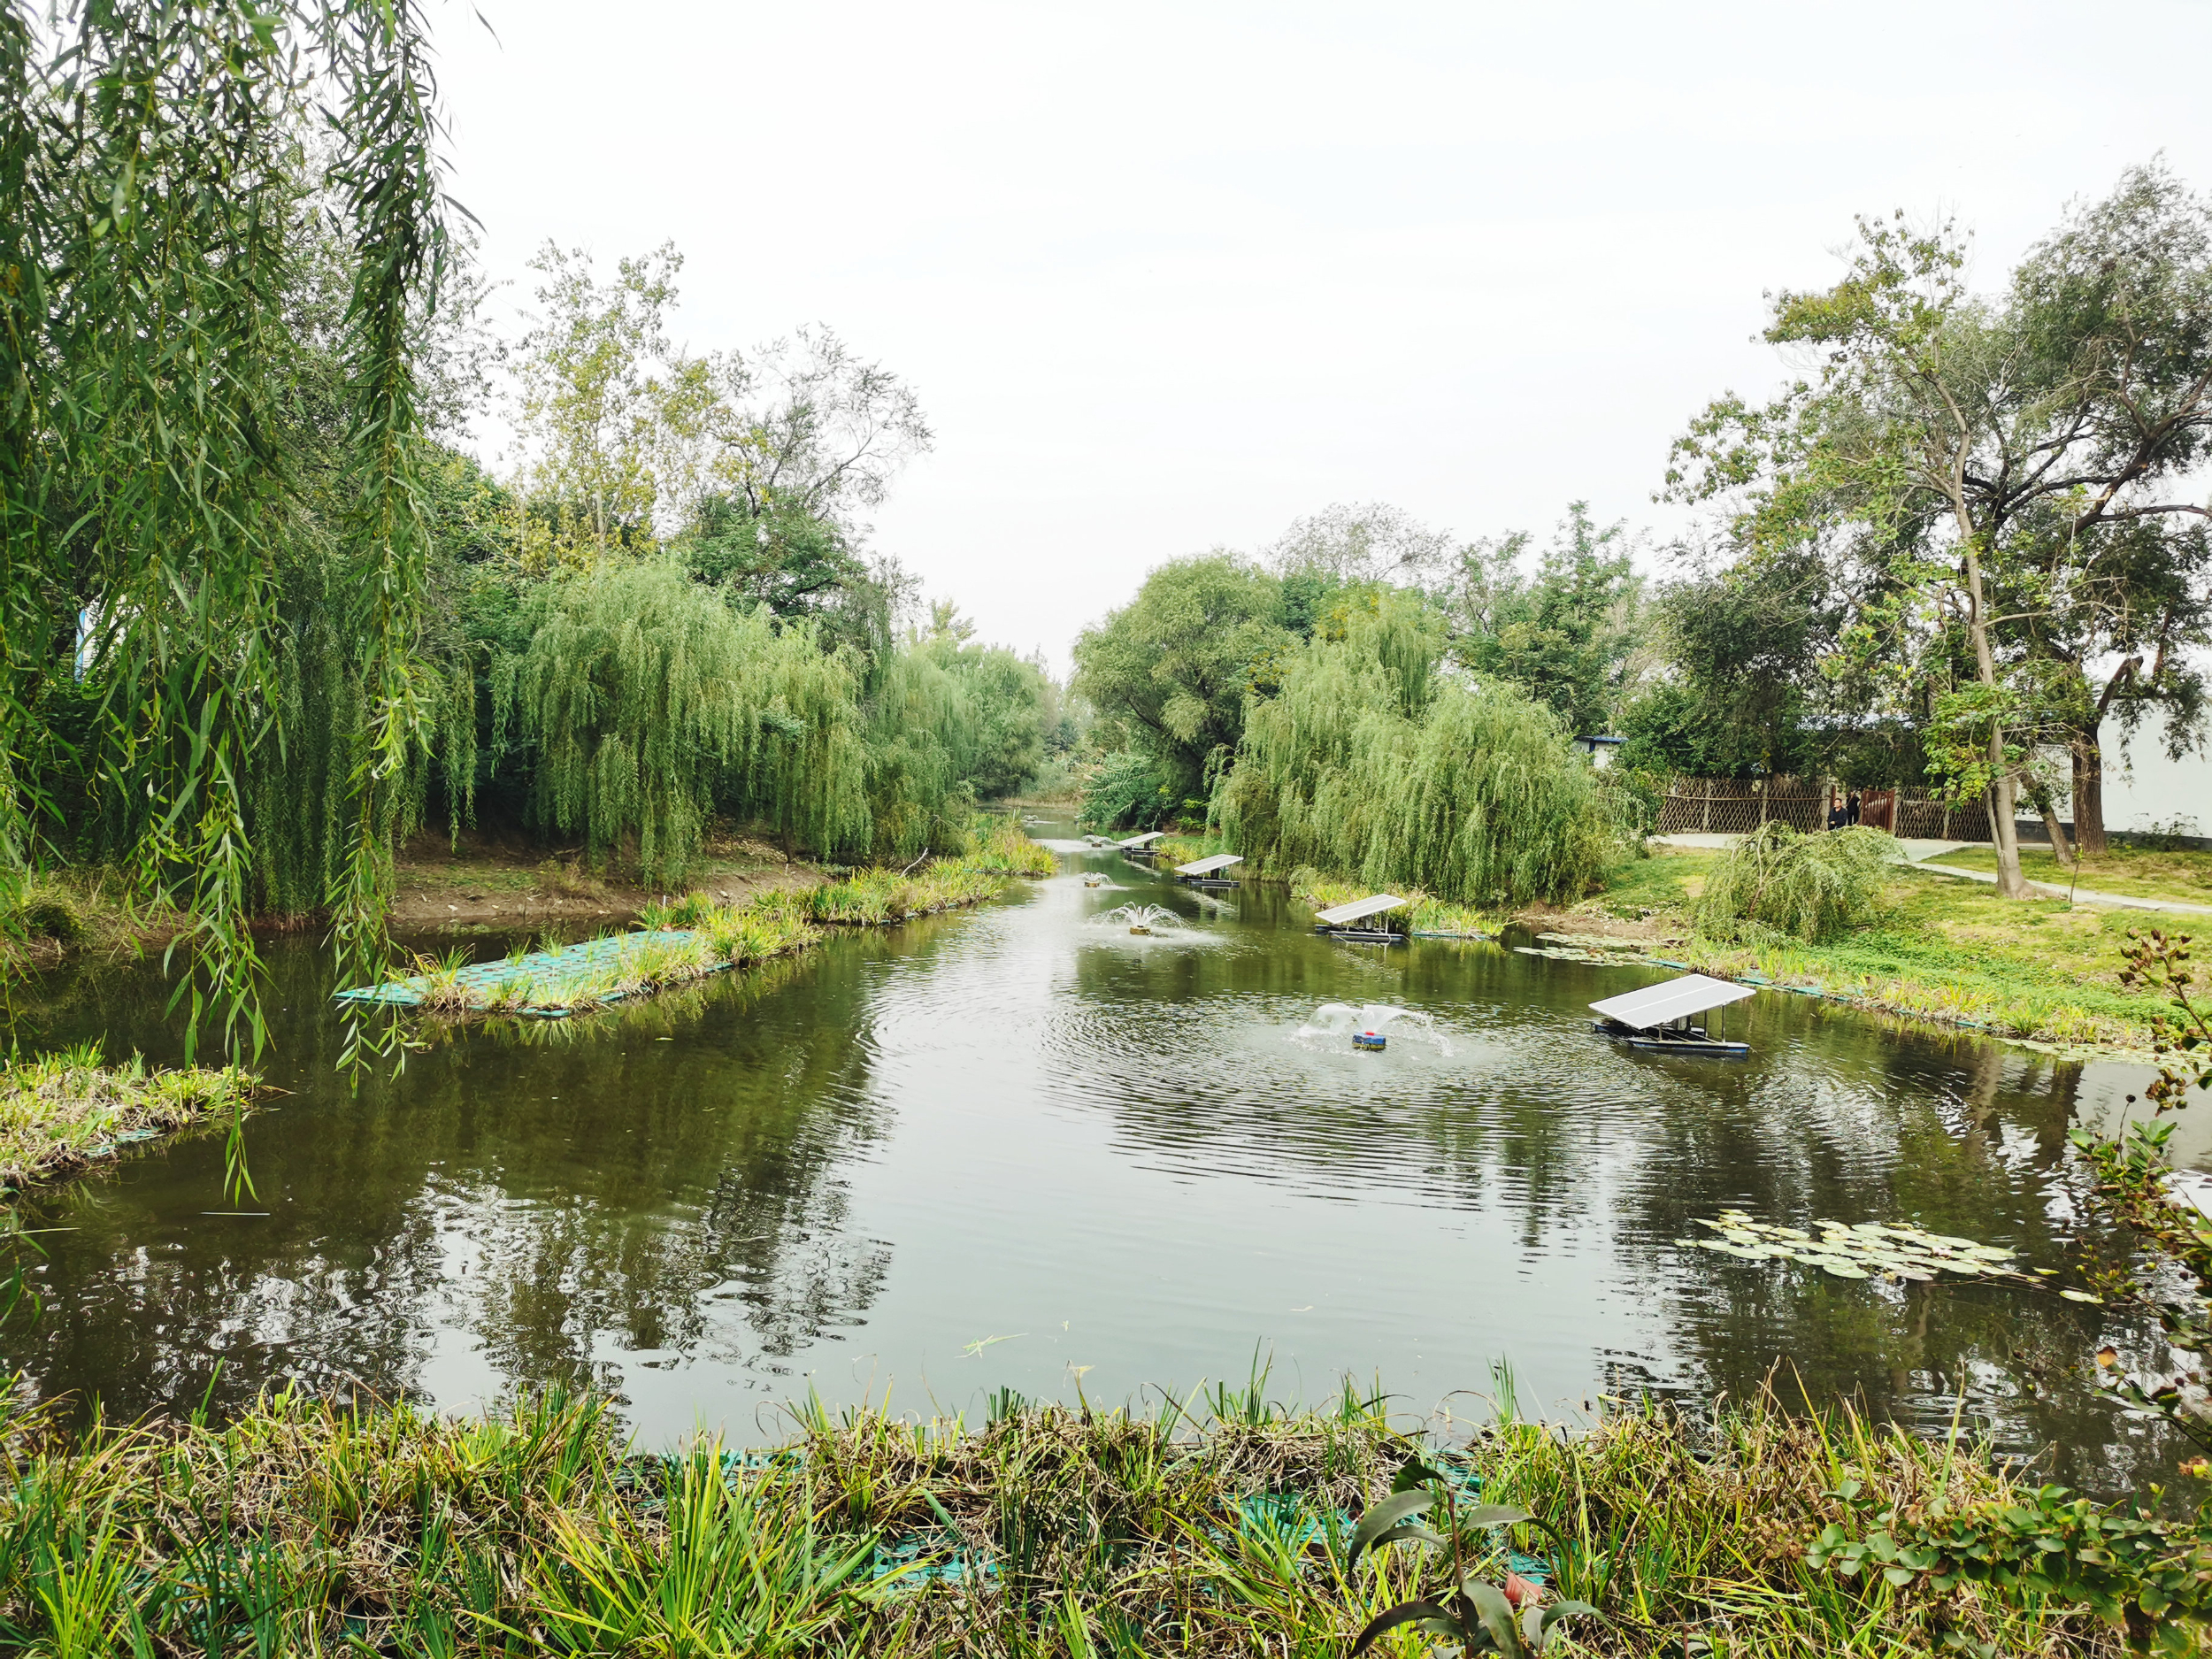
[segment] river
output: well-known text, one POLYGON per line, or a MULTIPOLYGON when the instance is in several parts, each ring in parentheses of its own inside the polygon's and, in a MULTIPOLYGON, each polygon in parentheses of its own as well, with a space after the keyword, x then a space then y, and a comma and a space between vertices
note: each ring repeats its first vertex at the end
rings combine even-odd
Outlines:
MULTIPOLYGON (((221 1137, 190 1138, 42 1199, 41 1317, 0 1330, 0 1353, 28 1392, 119 1415, 238 1406, 273 1384, 475 1409, 548 1384, 608 1389, 649 1443, 715 1426, 742 1441, 779 1438, 794 1399, 981 1414, 994 1390, 1118 1404, 1267 1368, 1271 1394, 1310 1402, 1379 1386, 1405 1411, 1486 1416, 1504 1363, 1523 1411, 1582 1416, 1605 1397, 1744 1395, 1781 1365, 1789 1397, 1848 1398, 1933 1433, 1957 1419, 2074 1484, 2114 1492, 2170 1466, 2171 1451, 2091 1396, 2084 1358, 2106 1339, 2152 1356, 2149 1332, 2109 1311, 2002 1286, 1840 1280, 1804 1266, 1737 1261, 1677 1242, 1731 1206, 1775 1222, 1901 1220, 2016 1249, 2028 1265, 2062 1266, 2080 1200, 2069 1123, 2107 1116, 2142 1072, 2050 1058, 1957 1035, 1905 1033, 1813 1000, 1766 993, 1730 1013, 1748 1062, 1636 1056, 1591 1033, 1585 1004, 1664 972, 1546 959, 1487 942, 1334 943, 1274 887, 1201 895, 1124 858, 1059 838, 1061 873, 974 910, 835 939, 804 957, 576 1021, 433 1033, 403 1072, 350 1091, 336 1074, 327 956, 310 940, 273 944, 269 1078, 285 1090, 245 1133, 254 1196, 225 1196, 221 1137), (1306 1027, 1325 1002, 1414 1010, 1379 1054, 1306 1027), (1147 935, 1103 913, 1138 902, 1175 916, 1147 935)), ((111 1052, 177 1058, 157 963, 82 966, 44 980, 19 1010, 27 1044, 104 1033, 111 1052)))

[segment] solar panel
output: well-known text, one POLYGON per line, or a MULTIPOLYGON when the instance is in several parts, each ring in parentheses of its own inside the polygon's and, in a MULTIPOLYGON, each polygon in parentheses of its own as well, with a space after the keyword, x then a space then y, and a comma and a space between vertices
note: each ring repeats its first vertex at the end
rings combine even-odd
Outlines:
POLYGON ((1754 995, 1754 987, 1694 974, 1589 1004, 1594 1012, 1634 1029, 1645 1029, 1754 995))
POLYGON ((1351 902, 1317 912, 1317 920, 1330 926, 1341 926, 1404 906, 1406 901, 1394 895, 1378 895, 1351 902))
POLYGON ((1186 876, 1202 876, 1215 873, 1243 861, 1239 855, 1218 854, 1176 867, 1175 873, 1186 876))

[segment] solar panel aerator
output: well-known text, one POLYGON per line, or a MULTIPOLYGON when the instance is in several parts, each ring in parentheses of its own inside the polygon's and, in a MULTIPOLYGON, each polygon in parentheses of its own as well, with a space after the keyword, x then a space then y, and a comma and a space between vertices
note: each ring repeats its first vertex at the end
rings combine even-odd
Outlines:
POLYGON ((1738 1058, 1748 1056, 1748 1043, 1727 1041, 1693 1023, 1695 1017, 1754 995, 1754 987, 1694 973, 1589 1004, 1598 1017, 1592 1028, 1640 1051, 1738 1058))

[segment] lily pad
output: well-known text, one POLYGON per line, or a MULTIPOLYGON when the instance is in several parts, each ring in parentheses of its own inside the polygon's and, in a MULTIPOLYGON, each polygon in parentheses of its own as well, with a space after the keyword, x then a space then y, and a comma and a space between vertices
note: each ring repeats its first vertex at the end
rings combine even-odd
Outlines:
POLYGON ((1914 1225, 1867 1221, 1853 1224, 1824 1219, 1813 1223, 1818 1233, 1756 1220, 1739 1209, 1698 1223, 1721 1237, 1686 1241, 1747 1260, 1784 1260, 1813 1266, 1838 1278, 1865 1279, 1878 1274, 1889 1282, 1932 1283, 1947 1274, 1966 1279, 2001 1279, 2026 1286, 2039 1282, 2016 1263, 2017 1253, 2010 1248, 1928 1232, 1914 1225))

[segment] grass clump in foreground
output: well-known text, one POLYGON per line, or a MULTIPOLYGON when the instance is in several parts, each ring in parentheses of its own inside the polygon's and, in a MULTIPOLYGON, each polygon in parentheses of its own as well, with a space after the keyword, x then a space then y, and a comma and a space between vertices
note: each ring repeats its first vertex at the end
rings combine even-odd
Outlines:
MULTIPOLYGON (((1408 1534, 1348 1559, 1356 1522, 1417 1483, 1432 1494, 1423 1526, 1454 1529, 1469 1577, 1513 1590, 1512 1571, 1600 1609, 1549 1632, 1587 1654, 2107 1655, 2122 1647, 2113 1628, 2032 1584, 2001 1597, 1911 1567, 1848 1574, 1813 1563, 1875 1503, 1900 1526, 1938 1514, 1961 1525, 2014 1506, 2023 1492, 1970 1448, 1928 1444, 1850 1419, 1793 1420, 1770 1402, 1724 1410, 1704 1430, 1655 1410, 1610 1415, 1581 1434, 1507 1419, 1452 1448, 1416 1442, 1349 1390, 1333 1409, 1293 1412, 1265 1402, 1259 1384, 1146 1414, 1033 1405, 1005 1394, 986 1425, 808 1410, 780 1449, 738 1455, 705 1438, 665 1456, 634 1453, 599 1400, 545 1400, 492 1419, 453 1420, 401 1406, 355 1411, 277 1394, 223 1428, 163 1420, 62 1435, 35 1409, 0 1405, 9 1499, 0 1509, 0 1638, 41 1652, 348 1652, 439 1655, 678 1654, 933 1655, 1340 1655, 1371 1618, 1409 1598, 1448 1595, 1443 1553, 1408 1534)), ((1409 1655, 1430 1644, 1402 1629, 1376 1650, 1409 1655)))
POLYGON ((14 1189, 73 1172, 128 1145, 196 1125, 242 1109, 257 1087, 254 1076, 238 1068, 149 1068, 140 1056, 115 1066, 104 1066, 96 1041, 40 1058, 12 1058, 0 1074, 0 1188, 14 1189))

